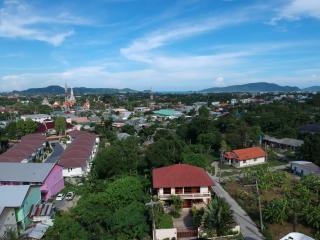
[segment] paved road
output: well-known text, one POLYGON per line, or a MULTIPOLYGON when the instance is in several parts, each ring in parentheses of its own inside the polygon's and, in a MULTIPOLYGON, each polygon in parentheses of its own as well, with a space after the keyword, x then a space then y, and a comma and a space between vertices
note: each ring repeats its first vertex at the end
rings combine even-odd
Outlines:
POLYGON ((257 226, 251 219, 248 215, 239 205, 222 187, 218 182, 218 178, 214 177, 211 178, 215 181, 215 185, 213 186, 213 190, 219 197, 223 198, 228 202, 231 207, 233 211, 234 218, 237 224, 240 225, 241 232, 245 240, 263 240, 264 238, 262 234, 260 232, 257 226))
POLYGON ((55 141, 54 146, 52 146, 53 150, 52 154, 45 160, 45 163, 53 163, 57 162, 59 158, 63 152, 64 150, 60 143, 55 141))

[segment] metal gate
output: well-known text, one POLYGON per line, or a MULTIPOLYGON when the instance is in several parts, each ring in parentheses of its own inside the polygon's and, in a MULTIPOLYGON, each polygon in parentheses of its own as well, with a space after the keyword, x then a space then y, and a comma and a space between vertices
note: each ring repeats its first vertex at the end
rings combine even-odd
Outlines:
POLYGON ((177 237, 178 239, 183 238, 188 238, 197 237, 198 235, 198 231, 195 229, 177 229, 177 237))

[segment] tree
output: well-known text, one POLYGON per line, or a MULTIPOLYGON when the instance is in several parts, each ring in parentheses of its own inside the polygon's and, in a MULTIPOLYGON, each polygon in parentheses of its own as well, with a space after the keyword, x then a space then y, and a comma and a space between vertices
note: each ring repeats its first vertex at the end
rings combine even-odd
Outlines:
POLYGON ((66 130, 67 122, 66 124, 66 119, 63 117, 57 117, 54 122, 54 126, 56 131, 59 135, 62 135, 66 130))
POLYGON ((215 196, 207 206, 204 211, 204 213, 202 219, 202 228, 207 235, 208 237, 221 236, 225 235, 231 228, 234 222, 232 214, 232 212, 229 205, 222 199, 215 196))
POLYGON ((127 125, 124 125, 121 129, 121 131, 128 134, 133 135, 135 134, 135 128, 131 125, 125 124, 127 125))
POLYGON ((197 166, 203 168, 207 168, 209 164, 208 161, 207 156, 203 154, 195 153, 190 152, 192 153, 187 152, 189 153, 183 153, 183 163, 189 164, 195 166, 197 166))
POLYGON ((219 150, 220 146, 221 139, 221 135, 217 132, 211 132, 207 133, 203 133, 197 136, 197 142, 203 145, 207 148, 207 153, 209 153, 212 149, 217 150, 219 150))
POLYGON ((320 134, 315 134, 313 135, 307 136, 304 140, 304 144, 301 146, 300 151, 302 155, 305 160, 313 162, 319 165, 320 165, 320 150, 319 152, 320 146, 320 134))
POLYGON ((186 146, 185 142, 177 138, 172 139, 168 140, 168 139, 161 138, 156 142, 150 145, 147 150, 146 153, 146 157, 148 162, 150 166, 155 167, 159 167, 178 163, 182 162, 182 154, 185 150, 186 146))
POLYGON ((93 171, 96 175, 98 179, 109 179, 115 176, 126 174, 136 174, 140 170, 144 168, 145 164, 142 160, 140 149, 138 145, 138 141, 135 137, 130 137, 122 141, 115 141, 112 145, 105 149, 100 150, 97 156, 93 163, 93 171))
POLYGON ((30 119, 26 119, 25 121, 21 119, 16 122, 16 133, 17 137, 21 137, 27 134, 30 134, 35 132, 37 128, 38 124, 30 119))
POLYGON ((17 135, 16 122, 10 122, 6 127, 4 133, 5 131, 5 135, 10 139, 15 139, 17 135))
POLYGON ((209 111, 207 107, 205 106, 201 106, 198 111, 200 117, 208 118, 209 116, 209 111))
POLYGON ((38 124, 30 119, 26 119, 24 122, 24 130, 25 134, 30 134, 35 132, 38 126, 38 124))
POLYGON ((173 216, 173 217, 178 218, 180 215, 181 210, 183 206, 183 202, 180 197, 176 195, 172 195, 170 198, 171 203, 172 201, 171 208, 171 212, 173 216))
POLYGON ((75 239, 84 240, 89 239, 89 234, 72 216, 68 214, 64 214, 64 215, 55 217, 54 226, 54 227, 49 228, 45 235, 44 239, 50 240, 53 239, 60 240, 71 239, 75 239))

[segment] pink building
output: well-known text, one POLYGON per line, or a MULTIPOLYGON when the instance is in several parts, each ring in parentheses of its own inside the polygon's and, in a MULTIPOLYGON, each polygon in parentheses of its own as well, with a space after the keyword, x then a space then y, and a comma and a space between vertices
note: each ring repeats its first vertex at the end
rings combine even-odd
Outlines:
POLYGON ((64 181, 62 173, 62 167, 56 164, 52 163, 0 163, 0 185, 35 185, 40 186, 42 200, 46 201, 54 196, 64 188, 64 181))

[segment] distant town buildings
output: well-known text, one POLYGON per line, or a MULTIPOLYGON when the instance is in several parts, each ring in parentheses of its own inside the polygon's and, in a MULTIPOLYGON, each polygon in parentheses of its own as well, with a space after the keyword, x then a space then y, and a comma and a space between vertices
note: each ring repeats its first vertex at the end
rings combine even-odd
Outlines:
POLYGON ((28 115, 21 115, 21 117, 20 118, 25 121, 25 120, 30 119, 35 122, 42 123, 45 121, 50 120, 51 120, 51 116, 47 114, 32 114, 28 115))

